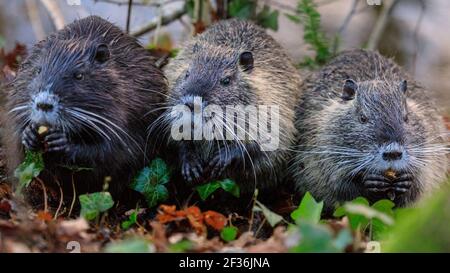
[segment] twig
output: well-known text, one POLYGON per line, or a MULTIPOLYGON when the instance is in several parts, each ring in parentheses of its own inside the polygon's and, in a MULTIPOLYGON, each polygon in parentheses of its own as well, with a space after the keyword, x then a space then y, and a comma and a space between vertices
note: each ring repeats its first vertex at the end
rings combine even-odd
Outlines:
POLYGON ((60 201, 57 209, 54 216, 54 220, 56 220, 59 214, 59 212, 62 206, 63 202, 64 195, 63 192, 62 188, 59 182, 56 178, 55 176, 55 180, 58 185, 60 192, 60 201))
POLYGON ((65 24, 64 16, 63 15, 56 1, 50 0, 41 0, 41 2, 44 6, 48 12, 51 18, 56 29, 59 30, 63 28, 65 24))
POLYGON ((338 39, 343 35, 351 20, 355 14, 356 13, 359 1, 357 0, 353 0, 353 1, 350 12, 348 13, 339 29, 338 30, 337 34, 336 32, 335 41, 333 47, 333 53, 336 54, 338 50, 338 39))
MULTIPOLYGON (((155 46, 158 45, 159 33, 160 33, 161 25, 163 14, 162 4, 157 8, 158 10, 157 24, 154 37, 154 41, 153 42, 155 46)), ((162 0, 158 0, 158 2, 162 3, 162 0)))
POLYGON ((47 194, 47 190, 44 183, 40 178, 36 177, 35 179, 39 182, 43 190, 44 198, 44 212, 47 213, 48 211, 47 194))
POLYGON ((413 38, 414 42, 414 53, 412 57, 412 73, 414 76, 416 72, 417 54, 418 56, 419 46, 419 33, 422 22, 425 14, 426 6, 425 2, 421 0, 420 2, 421 8, 419 16, 416 24, 414 30, 413 38))
POLYGON ((387 24, 389 17, 390 14, 398 0, 385 0, 383 3, 383 8, 380 14, 372 32, 370 36, 367 44, 367 48, 370 50, 375 50, 377 47, 387 24))
POLYGON ((39 11, 38 6, 36 0, 26 0, 26 6, 28 15, 33 31, 35 34, 37 40, 39 41, 45 39, 46 35, 46 33, 40 16, 39 15, 39 11))
MULTIPOLYGON (((186 10, 183 8, 184 9, 177 10, 170 14, 162 17, 161 20, 161 26, 164 26, 169 24, 174 21, 175 21, 180 18, 185 14, 186 14, 186 10)), ((137 37, 141 36, 156 29, 158 25, 158 20, 155 20, 143 27, 138 30, 131 33, 132 36, 137 37)))
POLYGON ((129 34, 130 27, 131 13, 132 10, 133 0, 129 0, 128 3, 127 22, 126 20, 126 33, 129 34))
POLYGON ((68 218, 70 218, 73 208, 75 204, 76 198, 76 190, 74 178, 74 174, 72 173, 71 181, 72 183, 73 195, 71 204, 68 215, 68 218))

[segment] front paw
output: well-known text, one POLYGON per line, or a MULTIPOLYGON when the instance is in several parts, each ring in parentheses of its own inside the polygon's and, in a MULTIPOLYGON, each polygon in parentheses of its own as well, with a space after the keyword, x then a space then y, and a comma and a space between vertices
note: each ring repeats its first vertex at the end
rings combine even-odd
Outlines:
POLYGON ((185 181, 191 183, 195 181, 200 181, 203 173, 203 168, 202 164, 200 160, 197 156, 191 156, 191 157, 184 159, 182 163, 181 169, 182 175, 185 181))
POLYGON ((67 135, 59 130, 51 129, 50 129, 48 133, 45 137, 44 140, 45 144, 46 152, 68 152, 70 149, 70 144, 67 135))
POLYGON ((22 143, 27 150, 36 151, 40 150, 43 146, 38 132, 37 125, 33 124, 31 124, 23 131, 22 138, 22 143))
POLYGON ((208 165, 206 172, 209 173, 209 178, 212 179, 218 178, 232 162, 233 161, 233 157, 229 155, 223 153, 219 153, 214 157, 208 165))
POLYGON ((412 179, 411 175, 405 173, 401 175, 394 181, 393 186, 394 189, 397 194, 402 194, 408 192, 411 187, 413 182, 412 183, 413 177, 412 179))
POLYGON ((391 190, 392 186, 392 185, 385 177, 381 175, 371 174, 364 181, 364 186, 366 190, 370 193, 374 193, 377 194, 381 193, 385 193, 391 190))

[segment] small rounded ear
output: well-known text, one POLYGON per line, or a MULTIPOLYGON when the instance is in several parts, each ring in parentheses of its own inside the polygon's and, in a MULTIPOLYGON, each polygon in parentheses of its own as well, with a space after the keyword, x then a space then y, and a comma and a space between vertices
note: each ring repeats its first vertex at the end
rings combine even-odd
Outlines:
POLYGON ((239 65, 242 67, 243 71, 249 71, 253 69, 254 65, 254 61, 252 52, 246 51, 247 52, 242 52, 239 57, 239 65))
POLYGON ((102 63, 106 62, 110 57, 110 52, 108 46, 105 44, 101 44, 97 46, 94 59, 99 62, 102 63))
POLYGON ((400 85, 400 89, 405 95, 407 92, 407 81, 405 80, 403 80, 400 85))
POLYGON ((346 100, 350 100, 354 99, 357 89, 357 85, 355 81, 351 79, 347 79, 344 84, 343 88, 342 99, 346 100))

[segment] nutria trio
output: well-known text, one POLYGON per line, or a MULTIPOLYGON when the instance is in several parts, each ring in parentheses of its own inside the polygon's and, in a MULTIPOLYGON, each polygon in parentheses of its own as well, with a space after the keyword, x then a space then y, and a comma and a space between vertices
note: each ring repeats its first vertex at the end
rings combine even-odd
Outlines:
POLYGON ((291 168, 296 185, 302 193, 308 191, 319 200, 324 200, 328 209, 340 202, 351 200, 361 195, 372 201, 383 199, 390 199, 400 206, 408 204, 444 181, 449 163, 447 157, 448 151, 447 132, 432 100, 430 92, 416 82, 391 60, 384 57, 377 53, 363 50, 351 50, 343 53, 317 72, 306 78, 302 85, 303 94, 297 112, 296 127, 299 133, 295 159, 291 168))
POLYGON ((72 180, 78 193, 101 191, 106 177, 109 181, 109 190, 117 196, 131 180, 138 170, 142 169, 152 154, 146 154, 145 147, 147 135, 146 128, 158 116, 154 110, 163 100, 167 84, 162 72, 155 67, 153 57, 133 38, 123 33, 118 27, 99 17, 91 16, 74 22, 35 45, 21 65, 15 80, 8 86, 4 140, 10 175, 23 159, 25 150, 42 151, 46 168, 41 175, 42 180, 50 184, 55 182, 61 184, 65 197, 72 193, 72 180))
MULTIPOLYGON (((294 108, 298 97, 300 78, 290 59, 278 43, 261 28, 247 21, 232 19, 217 23, 184 45, 176 58, 170 62, 165 71, 169 82, 169 93, 168 106, 173 107, 183 104, 194 112, 196 107, 203 111, 209 106, 213 105, 223 109, 228 106, 275 106, 279 108, 279 144, 276 149, 268 151, 261 148, 261 143, 254 134, 245 139, 223 140, 213 139, 175 140, 169 135, 170 144, 176 147, 178 169, 187 183, 200 183, 222 178, 231 178, 240 184, 241 190, 252 192, 256 188, 262 189, 276 186, 283 176, 288 148, 294 139, 294 108)), ((169 127, 173 126, 174 118, 168 110, 164 119, 169 127)), ((223 125, 226 132, 236 137, 236 127, 223 125)), ((192 128, 208 121, 207 117, 192 121, 192 128)), ((248 126, 250 122, 246 119, 240 127, 248 126)), ((264 126, 260 120, 254 120, 259 126, 264 126)), ((244 120, 245 115, 233 118, 244 120)), ((220 118, 215 120, 221 127, 220 118)))

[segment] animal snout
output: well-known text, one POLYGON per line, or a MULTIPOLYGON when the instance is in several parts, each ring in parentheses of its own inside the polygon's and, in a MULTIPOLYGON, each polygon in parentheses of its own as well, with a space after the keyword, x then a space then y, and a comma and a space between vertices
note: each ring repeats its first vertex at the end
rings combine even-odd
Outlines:
POLYGON ((383 160, 388 161, 393 161, 402 159, 403 155, 403 152, 398 150, 393 150, 395 151, 387 151, 382 153, 383 160))
POLYGON ((38 102, 36 105, 37 108, 42 111, 46 112, 50 112, 54 109, 54 105, 50 103, 46 102, 38 102))
POLYGON ((202 97, 195 96, 187 96, 182 98, 182 103, 188 107, 191 111, 201 111, 204 106, 205 106, 205 102, 204 102, 202 97))

